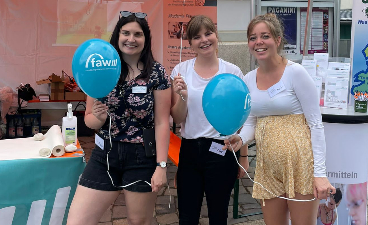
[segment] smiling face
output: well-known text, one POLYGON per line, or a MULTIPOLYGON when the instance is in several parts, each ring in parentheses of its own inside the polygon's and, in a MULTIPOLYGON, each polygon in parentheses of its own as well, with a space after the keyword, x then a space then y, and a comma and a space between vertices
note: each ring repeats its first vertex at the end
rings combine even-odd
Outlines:
POLYGON ((269 28, 264 22, 260 22, 256 24, 250 32, 250 34, 248 38, 248 47, 250 52, 258 61, 270 59, 268 58, 272 57, 276 57, 278 54, 278 48, 280 44, 281 40, 281 37, 276 37, 278 38, 273 37, 269 28))
POLYGON ((123 56, 126 55, 140 55, 144 47, 145 41, 145 37, 142 29, 138 23, 136 22, 130 22, 121 27, 119 37, 119 48, 123 54, 123 56))
POLYGON ((207 29, 203 26, 202 26, 199 32, 195 35, 193 37, 190 42, 193 50, 195 52, 200 56, 211 56, 216 53, 216 51, 218 47, 218 39, 216 33, 207 29))

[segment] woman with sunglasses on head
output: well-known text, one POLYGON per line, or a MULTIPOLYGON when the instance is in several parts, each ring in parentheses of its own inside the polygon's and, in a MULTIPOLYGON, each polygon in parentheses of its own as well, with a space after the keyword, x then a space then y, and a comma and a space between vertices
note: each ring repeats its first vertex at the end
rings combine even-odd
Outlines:
POLYGON ((119 81, 115 88, 105 97, 101 101, 88 97, 85 118, 85 122, 88 127, 98 130, 96 138, 96 146, 81 177, 69 213, 67 225, 80 225, 97 224, 102 216, 108 208, 112 204, 123 188, 127 210, 127 217, 129 225, 151 225, 153 213, 157 193, 163 185, 167 183, 166 176, 166 165, 169 142, 169 120, 171 96, 171 87, 170 80, 162 65, 154 60, 151 50, 151 33, 144 13, 134 13, 121 11, 121 16, 112 34, 110 42, 119 53, 122 67, 119 81), (145 136, 142 131, 152 130, 156 133, 149 132, 156 141, 156 155, 151 156, 145 151, 145 147, 150 150, 147 145, 143 145, 145 136))
POLYGON ((345 197, 347 202, 347 208, 349 212, 349 221, 350 221, 349 225, 366 225, 367 213, 366 215, 367 197, 367 182, 363 182, 365 183, 351 184, 346 185, 345 193, 345 197))
POLYGON ((318 93, 313 80, 307 72, 301 65, 285 59, 280 53, 283 49, 284 37, 283 28, 280 22, 274 14, 265 14, 253 18, 247 27, 248 49, 258 62, 259 67, 243 77, 249 89, 252 100, 251 112, 239 134, 225 141, 229 148, 237 149, 255 139, 257 148, 257 162, 254 180, 260 184, 254 184, 252 196, 257 199, 261 199, 264 220, 267 225, 284 225, 288 224, 289 211, 292 225, 307 224, 315 224, 317 216, 319 202, 318 199, 326 199, 331 193, 335 194, 335 189, 326 178, 325 155, 326 149, 324 131, 319 104, 318 93))
MULTIPOLYGON (((191 18, 187 27, 187 37, 192 50, 196 53, 197 57, 186 61, 176 65, 171 74, 173 89, 171 114, 175 123, 181 124, 181 133, 182 139, 179 158, 177 177, 179 221, 179 225, 193 225, 198 224, 204 195, 205 193, 207 203, 209 222, 210 225, 227 225, 228 208, 231 192, 236 179, 244 175, 244 171, 238 171, 238 166, 232 152, 226 150, 224 155, 220 155, 209 150, 212 145, 215 149, 217 144, 223 145, 223 141, 225 137, 221 136, 208 121, 205 116, 202 107, 202 96, 206 86, 212 78, 219 74, 226 73, 230 73, 242 78, 243 74, 238 67, 217 57, 218 41, 218 36, 215 24, 210 18, 202 15, 198 15, 191 18)), ((247 147, 243 147, 240 154, 245 157, 240 157, 239 161, 246 170, 248 168, 247 147)))

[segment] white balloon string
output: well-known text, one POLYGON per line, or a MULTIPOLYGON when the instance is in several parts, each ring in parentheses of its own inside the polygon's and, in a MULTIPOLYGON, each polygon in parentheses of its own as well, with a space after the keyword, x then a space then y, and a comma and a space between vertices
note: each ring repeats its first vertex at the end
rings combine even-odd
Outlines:
MULTIPOLYGON (((180 50, 179 59, 179 71, 182 71, 180 70, 181 64, 180 64, 182 61, 182 56, 183 40, 184 30, 183 28, 184 22, 182 22, 180 32, 181 33, 180 38, 180 48, 179 52, 180 50)), ((182 100, 185 101, 186 101, 181 93, 181 92, 180 90, 179 94, 182 100)), ((185 1, 186 0, 183 0, 183 14, 184 16, 185 1)), ((185 83, 185 80, 181 73, 180 75, 183 79, 185 83)))
POLYGON ((316 198, 310 199, 308 200, 294 199, 281 196, 277 196, 277 195, 270 191, 261 184, 260 183, 255 181, 250 177, 248 173, 243 166, 239 163, 234 150, 231 144, 230 145, 230 146, 232 150, 234 156, 237 163, 245 172, 250 180, 254 183, 259 185, 265 190, 274 196, 278 198, 292 201, 301 202, 308 202, 316 200, 316 198))
MULTIPOLYGON (((108 152, 107 153, 106 161, 107 163, 107 173, 110 179, 113 186, 116 187, 124 188, 139 182, 144 182, 148 184, 148 185, 152 187, 152 186, 149 182, 142 180, 138 180, 133 182, 126 185, 121 186, 117 186, 115 185, 113 180, 109 172, 109 167, 110 169, 109 162, 109 154, 112 149, 112 143, 111 132, 111 128, 112 122, 111 115, 107 110, 107 113, 109 117, 109 137, 110 147, 108 152)), ((170 197, 169 204, 169 208, 171 208, 171 195, 168 183, 167 185, 169 190, 170 197)))

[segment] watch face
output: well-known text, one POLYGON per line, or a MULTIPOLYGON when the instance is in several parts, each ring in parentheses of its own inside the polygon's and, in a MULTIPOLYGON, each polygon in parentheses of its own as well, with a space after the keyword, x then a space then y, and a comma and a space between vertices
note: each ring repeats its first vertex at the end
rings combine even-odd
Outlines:
POLYGON ((166 167, 166 162, 162 161, 161 163, 160 161, 160 165, 162 168, 166 167))

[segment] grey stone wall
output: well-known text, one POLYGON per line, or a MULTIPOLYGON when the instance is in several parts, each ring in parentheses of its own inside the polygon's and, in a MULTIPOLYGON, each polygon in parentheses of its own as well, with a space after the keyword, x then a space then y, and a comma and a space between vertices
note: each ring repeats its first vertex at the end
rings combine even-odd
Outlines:
POLYGON ((250 71, 250 54, 248 50, 247 42, 220 42, 219 45, 219 57, 226 61, 230 62, 238 66, 242 71, 244 75, 248 72, 250 71))

